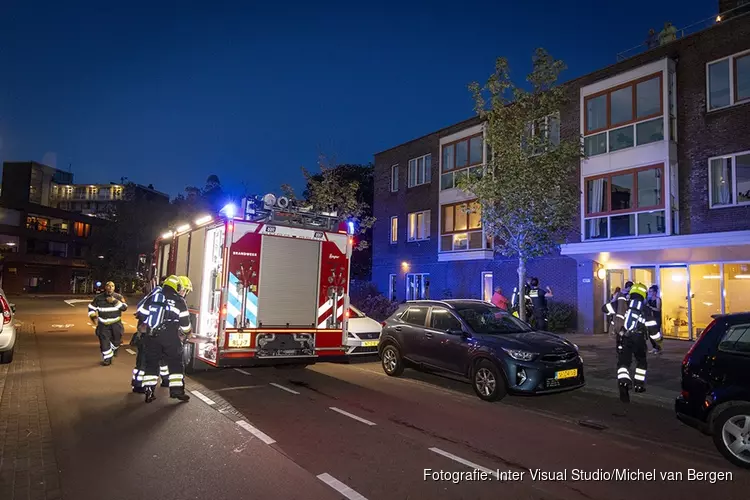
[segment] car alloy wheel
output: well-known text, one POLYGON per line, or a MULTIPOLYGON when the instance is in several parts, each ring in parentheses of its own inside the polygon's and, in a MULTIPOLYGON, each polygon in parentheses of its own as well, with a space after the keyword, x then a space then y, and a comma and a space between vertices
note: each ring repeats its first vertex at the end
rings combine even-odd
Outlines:
POLYGON ((393 345, 387 345, 383 350, 381 355, 382 361, 382 366, 386 374, 390 376, 398 376, 404 371, 404 365, 397 347, 393 345))
POLYGON ((480 368, 475 375, 475 383, 477 388, 480 393, 487 397, 491 396, 495 390, 497 383, 495 376, 486 368, 480 368))
POLYGON ((721 435, 723 443, 727 450, 735 457, 739 460, 750 465, 750 414, 741 414, 730 417, 721 428, 721 435))

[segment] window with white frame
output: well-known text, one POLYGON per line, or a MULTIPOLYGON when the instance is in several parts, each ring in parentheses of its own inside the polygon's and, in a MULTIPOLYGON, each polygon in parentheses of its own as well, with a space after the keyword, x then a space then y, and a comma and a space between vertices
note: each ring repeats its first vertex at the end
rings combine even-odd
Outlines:
POLYGON ((391 192, 397 192, 399 188, 398 176, 399 174, 399 166, 394 164, 391 168, 391 192))
POLYGON ((531 149, 529 152, 532 156, 544 153, 550 147, 558 146, 560 142, 560 122, 559 113, 554 113, 533 122, 527 124, 526 131, 522 140, 522 147, 524 150, 531 149))
POLYGON ((750 151, 742 153, 709 159, 709 203, 712 208, 750 204, 750 151))
POLYGON ((429 273, 410 273, 406 275, 406 300, 423 300, 429 298, 429 273))
POLYGON ((395 245, 398 241, 398 217, 396 216, 392 216, 391 218, 390 233, 390 243, 395 245))
POLYGON ((628 170, 616 172, 584 179, 584 223, 586 240, 644 236, 666 233, 664 165, 660 164, 628 170))
POLYGON ((482 229, 481 214, 481 205, 475 201, 470 201, 442 206, 440 252, 453 251, 478 250, 489 248, 489 242, 485 240, 482 229))
POLYGON ((429 184, 431 181, 431 154, 428 154, 421 157, 409 160, 408 167, 408 187, 412 187, 424 184, 429 184))
POLYGON ((750 101, 750 50, 707 64, 707 103, 709 111, 723 108, 750 101))
POLYGON ((584 97, 584 148, 587 155, 592 156, 647 144, 664 140, 664 110, 662 90, 663 85, 661 72, 588 96, 584 97))
POLYGON ((451 189, 457 187, 462 177, 470 175, 481 175, 484 161, 484 147, 483 134, 482 133, 441 146, 441 152, 442 157, 441 168, 440 190, 451 189))
POLYGON ((408 214, 408 241, 416 241, 429 239, 430 235, 430 211, 428 210, 408 214))

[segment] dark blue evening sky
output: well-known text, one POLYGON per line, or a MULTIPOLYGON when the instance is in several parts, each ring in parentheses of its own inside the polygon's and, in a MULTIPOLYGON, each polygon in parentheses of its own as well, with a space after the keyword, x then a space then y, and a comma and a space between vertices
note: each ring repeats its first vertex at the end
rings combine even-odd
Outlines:
POLYGON ((643 42, 650 26, 659 30, 667 19, 679 28, 716 14, 718 1, 653 0, 605 1, 372 2, 297 2, 149 1, 103 2, 0 0, 0 160, 44 160, 66 169, 71 163, 76 182, 110 182, 125 177, 175 195, 187 185, 203 185, 208 174, 216 173, 224 185, 244 183, 260 193, 275 189, 285 181, 301 186, 300 166, 314 167, 319 151, 335 155, 340 162, 367 163, 377 152, 473 115, 467 84, 491 73, 496 56, 507 55, 519 82, 529 69, 532 50, 541 45, 568 64, 565 80, 616 62, 616 53, 643 42))

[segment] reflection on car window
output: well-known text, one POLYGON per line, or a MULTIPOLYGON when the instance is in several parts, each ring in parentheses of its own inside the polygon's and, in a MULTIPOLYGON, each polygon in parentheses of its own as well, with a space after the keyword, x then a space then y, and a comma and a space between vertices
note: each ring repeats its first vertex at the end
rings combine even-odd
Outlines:
POLYGON ((719 345, 719 350, 724 351, 738 352, 750 354, 750 325, 737 325, 730 328, 722 339, 719 345))
POLYGON ((461 324, 447 309, 441 308, 433 308, 432 310, 430 324, 431 328, 442 331, 457 330, 461 330, 462 328, 461 324))
POLYGON ((363 318, 367 316, 355 307, 354 306, 350 306, 350 317, 354 317, 363 318))
POLYGON ((416 325, 420 326, 424 326, 427 314, 427 307, 410 307, 406 312, 402 318, 405 322, 416 325))
POLYGON ((477 334, 505 334, 527 332, 532 330, 529 326, 499 308, 482 305, 476 305, 458 310, 458 314, 477 334))

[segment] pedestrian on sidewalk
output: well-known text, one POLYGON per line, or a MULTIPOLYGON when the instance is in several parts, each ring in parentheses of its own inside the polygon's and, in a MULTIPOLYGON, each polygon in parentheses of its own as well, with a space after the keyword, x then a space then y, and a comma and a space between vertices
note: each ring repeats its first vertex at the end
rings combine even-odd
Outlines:
POLYGON ((647 303, 646 303, 649 314, 649 338, 652 348, 651 354, 660 355, 663 349, 663 335, 661 330, 662 326, 661 301, 658 285, 652 285, 648 291, 647 303))
POLYGON ((145 374, 142 381, 146 397, 144 402, 149 403, 155 399, 155 387, 158 381, 160 359, 166 359, 169 370, 169 383, 170 397, 185 402, 191 398, 186 394, 184 382, 183 343, 181 334, 188 335, 191 329, 190 314, 184 298, 192 289, 192 282, 185 276, 173 276, 166 279, 162 291, 149 297, 138 310, 138 320, 145 324, 144 346, 145 350, 145 374))
POLYGON ((495 287, 494 293, 491 299, 491 303, 500 309, 504 311, 508 311, 508 304, 509 302, 507 298, 503 296, 502 289, 503 288, 499 287, 495 287))
POLYGON ((90 320, 96 325, 96 334, 99 339, 102 356, 102 365, 107 366, 111 365, 113 357, 117 355, 117 351, 121 344, 124 330, 121 320, 122 311, 127 310, 127 304, 123 296, 115 292, 115 283, 109 280, 105 285, 105 291, 95 296, 88 307, 90 320))
POLYGON ((539 285, 539 279, 535 277, 530 281, 531 288, 529 292, 533 307, 533 313, 535 321, 535 327, 539 330, 547 330, 547 297, 552 297, 553 295, 551 288, 547 285, 546 289, 541 289, 539 285))

